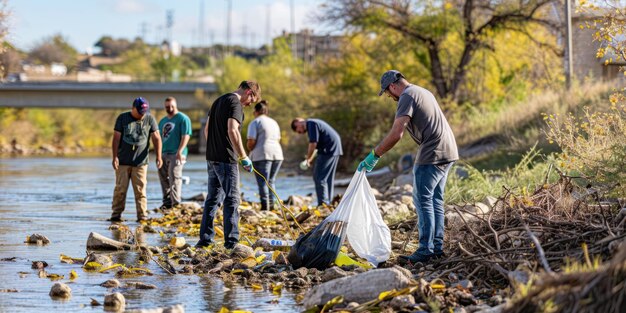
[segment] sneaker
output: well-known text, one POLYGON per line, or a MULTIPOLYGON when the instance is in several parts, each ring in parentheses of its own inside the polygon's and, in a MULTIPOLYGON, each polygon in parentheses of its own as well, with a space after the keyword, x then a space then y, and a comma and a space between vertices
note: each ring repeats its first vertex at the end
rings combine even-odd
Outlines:
POLYGON ((108 219, 107 220, 107 221, 114 222, 122 222, 122 221, 121 217, 112 217, 108 219))
POLYGON ((425 255, 423 254, 419 254, 416 252, 412 254, 407 256, 405 255, 400 255, 398 258, 398 262, 403 265, 406 264, 413 264, 413 265, 417 263, 428 263, 434 256, 434 254, 425 255))
POLYGON ((211 245, 211 243, 203 241, 199 241, 195 244, 194 248, 195 247, 196 249, 203 248, 207 247, 211 245))

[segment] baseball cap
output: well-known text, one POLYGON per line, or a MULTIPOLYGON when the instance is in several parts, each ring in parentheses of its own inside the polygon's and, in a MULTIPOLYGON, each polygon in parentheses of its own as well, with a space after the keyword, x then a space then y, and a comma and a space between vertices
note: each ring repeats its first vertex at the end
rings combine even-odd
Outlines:
POLYGON ((144 98, 143 97, 139 97, 133 100, 133 107, 137 109, 138 113, 143 115, 149 112, 149 105, 148 101, 144 98))
POLYGON ((382 75, 381 80, 381 89, 378 95, 381 96, 389 86, 391 84, 395 82, 399 79, 401 78, 405 78, 403 74, 396 70, 388 70, 382 75))

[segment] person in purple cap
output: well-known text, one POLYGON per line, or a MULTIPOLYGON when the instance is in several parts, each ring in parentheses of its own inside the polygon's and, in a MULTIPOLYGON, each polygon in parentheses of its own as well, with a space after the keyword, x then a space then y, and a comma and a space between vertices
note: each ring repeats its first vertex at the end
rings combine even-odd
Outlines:
POLYGON ((113 222, 122 221, 121 216, 125 208, 127 190, 130 180, 134 191, 137 216, 137 221, 146 220, 148 215, 146 194, 149 145, 149 136, 152 140, 156 154, 156 166, 160 169, 162 164, 161 149, 161 141, 156 120, 149 112, 149 102, 142 97, 134 99, 131 111, 125 112, 119 115, 116 120, 112 142, 112 166, 116 174, 115 186, 112 204, 112 214, 109 220, 113 222))
POLYGON ((398 257, 399 263, 426 263, 432 259, 445 257, 443 250, 444 230, 444 192, 448 173, 454 162, 459 159, 455 137, 437 101, 432 93, 424 88, 409 83, 400 71, 390 70, 382 74, 380 96, 384 93, 398 103, 393 125, 387 136, 376 146, 358 166, 358 170, 364 169, 368 172, 374 168, 381 156, 395 146, 402 137, 406 128, 415 143, 419 146, 413 170, 414 175, 413 200, 418 218, 419 234, 419 247, 412 255, 398 257))

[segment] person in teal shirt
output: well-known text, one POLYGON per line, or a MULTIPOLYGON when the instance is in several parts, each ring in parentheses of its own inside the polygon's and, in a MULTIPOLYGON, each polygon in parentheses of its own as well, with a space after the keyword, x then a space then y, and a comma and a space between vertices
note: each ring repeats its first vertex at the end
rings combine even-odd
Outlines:
POLYGON ((176 99, 172 97, 167 97, 164 102, 164 107, 167 115, 160 120, 159 126, 162 142, 162 151, 163 165, 158 172, 161 184, 163 195, 163 201, 160 209, 169 209, 174 207, 182 201, 182 173, 188 152, 187 145, 192 133, 191 121, 188 116, 183 113, 178 111, 176 99))

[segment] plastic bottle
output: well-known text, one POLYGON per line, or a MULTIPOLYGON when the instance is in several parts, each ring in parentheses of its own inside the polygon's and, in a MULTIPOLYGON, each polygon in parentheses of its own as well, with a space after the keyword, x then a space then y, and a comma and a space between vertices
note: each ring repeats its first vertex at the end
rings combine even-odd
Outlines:
POLYGON ((351 258, 346 254, 344 252, 340 251, 334 263, 338 266, 352 265, 356 265, 366 269, 372 268, 373 267, 369 264, 364 264, 355 260, 351 258))
POLYGON ((257 242, 261 242, 269 244, 270 248, 275 250, 288 251, 289 251, 291 247, 295 244, 295 240, 285 240, 275 239, 265 238, 261 238, 257 240, 257 242))

